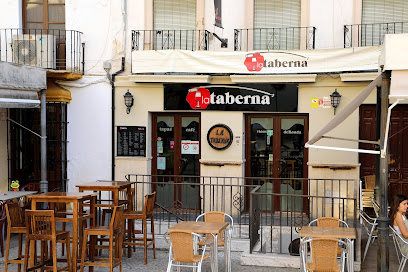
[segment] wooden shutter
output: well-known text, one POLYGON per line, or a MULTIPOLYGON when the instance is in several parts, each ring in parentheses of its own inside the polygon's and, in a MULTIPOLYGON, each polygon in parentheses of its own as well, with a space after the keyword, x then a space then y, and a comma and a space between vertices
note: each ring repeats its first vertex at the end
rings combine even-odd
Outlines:
POLYGON ((154 30, 178 30, 195 29, 196 15, 196 0, 154 0, 154 30))
POLYGON ((362 35, 363 46, 377 45, 383 43, 384 35, 388 33, 403 33, 408 24, 403 24, 402 22, 408 22, 408 0, 363 0, 362 5, 362 27, 361 31, 362 35), (395 24, 386 24, 388 23, 397 23, 395 24))
POLYGON ((154 30, 152 38, 154 39, 155 48, 156 50, 165 49, 191 49, 195 48, 196 36, 195 30, 196 22, 196 0, 154 0, 154 30))
POLYGON ((300 33, 299 29, 295 29, 292 27, 300 27, 301 4, 301 0, 254 0, 254 50, 267 49, 267 50, 274 49, 298 49, 300 45, 300 33), (266 29, 264 28, 275 28, 273 29, 266 29))

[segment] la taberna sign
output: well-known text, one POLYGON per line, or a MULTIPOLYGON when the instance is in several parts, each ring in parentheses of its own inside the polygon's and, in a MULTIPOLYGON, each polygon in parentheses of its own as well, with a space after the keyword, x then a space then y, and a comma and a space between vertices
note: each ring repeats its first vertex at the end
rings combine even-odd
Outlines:
POLYGON ((204 86, 187 84, 164 84, 164 110, 209 110, 232 111, 248 111, 297 112, 298 90, 298 84, 257 84, 223 85, 208 85, 204 86))
POLYGON ((228 126, 221 124, 217 124, 210 128, 207 135, 207 140, 209 145, 214 149, 219 150, 223 150, 227 148, 231 145, 233 139, 233 135, 231 130, 228 126))

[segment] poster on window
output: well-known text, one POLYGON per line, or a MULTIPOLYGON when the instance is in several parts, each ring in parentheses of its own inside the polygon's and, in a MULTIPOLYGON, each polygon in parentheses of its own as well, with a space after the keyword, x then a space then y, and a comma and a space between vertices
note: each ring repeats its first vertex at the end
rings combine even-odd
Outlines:
POLYGON ((199 154, 199 141, 182 140, 181 143, 181 154, 199 154))
POLYGON ((222 4, 222 0, 214 0, 215 19, 215 26, 222 28, 222 7, 221 9, 222 4))

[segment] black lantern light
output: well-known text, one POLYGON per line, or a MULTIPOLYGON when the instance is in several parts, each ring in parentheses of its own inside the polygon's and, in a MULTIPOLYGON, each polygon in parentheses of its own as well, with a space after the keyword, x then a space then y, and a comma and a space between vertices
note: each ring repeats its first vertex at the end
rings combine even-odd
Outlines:
POLYGON ((341 96, 337 91, 337 89, 335 89, 335 91, 330 95, 331 99, 331 104, 334 109, 334 116, 336 113, 336 108, 339 106, 340 102, 341 96))
POLYGON ((126 113, 129 114, 131 109, 131 108, 133 105, 134 100, 133 96, 129 91, 129 89, 124 95, 124 101, 126 108, 127 106, 126 113))

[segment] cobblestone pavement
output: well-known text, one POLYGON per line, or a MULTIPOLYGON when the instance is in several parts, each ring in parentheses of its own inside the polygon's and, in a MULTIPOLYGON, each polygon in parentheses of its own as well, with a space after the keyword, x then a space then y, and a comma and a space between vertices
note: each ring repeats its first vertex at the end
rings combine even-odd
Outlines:
MULTIPOLYGON (((142 272, 146 271, 147 272, 166 271, 168 262, 168 250, 156 250, 156 259, 153 259, 153 253, 152 249, 148 249, 148 264, 144 266, 144 261, 143 248, 137 248, 130 259, 124 255, 123 260, 123 272, 129 272, 133 271, 142 272)), ((264 267, 244 266, 240 265, 240 260, 241 252, 232 252, 231 256, 232 270, 234 272, 244 271, 259 272, 265 271, 274 272, 280 272, 284 271, 288 272, 295 271, 299 271, 299 269, 277 268, 264 267)), ((17 256, 17 236, 13 235, 12 237, 10 254, 12 259, 17 256)), ((224 272, 224 266, 223 253, 221 249, 219 253, 219 272, 224 272)), ((210 271, 210 261, 208 260, 203 263, 202 272, 210 271)), ((8 270, 13 272, 18 270, 16 264, 10 264, 8 270)), ((4 256, 0 260, 0 271, 4 271, 4 256)), ((95 268, 94 271, 110 271, 106 268, 95 268)), ((192 271, 191 267, 190 269, 181 269, 181 271, 192 271)), ((58 250, 60 255, 61 246, 58 244, 58 250)), ((119 271, 118 267, 113 271, 119 271)), ((88 269, 84 270, 88 272, 88 269)), ((176 272, 176 269, 172 270, 176 272)))

